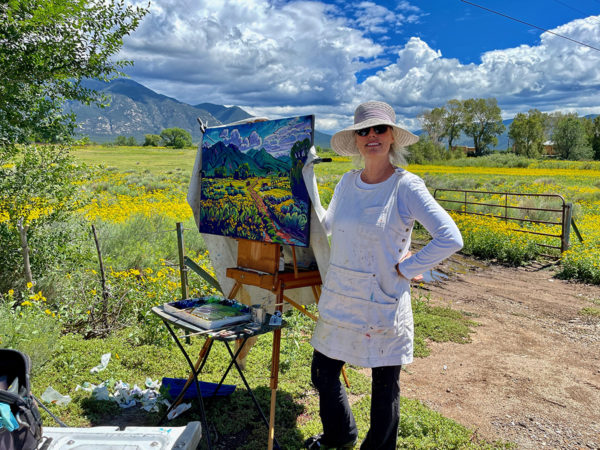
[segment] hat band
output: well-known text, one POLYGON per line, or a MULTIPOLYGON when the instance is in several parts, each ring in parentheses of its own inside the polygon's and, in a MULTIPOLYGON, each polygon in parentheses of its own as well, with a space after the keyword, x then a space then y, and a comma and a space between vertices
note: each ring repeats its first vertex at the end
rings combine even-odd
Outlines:
POLYGON ((367 120, 372 119, 382 120, 386 122, 394 122, 390 118, 385 112, 381 111, 372 110, 370 111, 366 111, 356 116, 354 123, 356 124, 367 120))

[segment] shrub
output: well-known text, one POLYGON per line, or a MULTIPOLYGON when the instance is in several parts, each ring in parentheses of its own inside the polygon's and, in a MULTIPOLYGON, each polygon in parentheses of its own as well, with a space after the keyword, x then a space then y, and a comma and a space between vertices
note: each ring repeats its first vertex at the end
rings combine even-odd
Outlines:
POLYGON ((39 370, 53 355, 55 346, 60 335, 60 324, 55 314, 46 306, 46 299, 40 290, 37 294, 20 293, 26 300, 17 303, 13 289, 6 294, 0 296, 0 347, 18 350, 26 354, 31 358, 32 366, 32 371, 39 370))

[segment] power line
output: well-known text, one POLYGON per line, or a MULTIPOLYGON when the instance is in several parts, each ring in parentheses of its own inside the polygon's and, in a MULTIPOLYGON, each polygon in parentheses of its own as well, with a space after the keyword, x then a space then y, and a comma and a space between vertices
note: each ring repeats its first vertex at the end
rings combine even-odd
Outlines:
MULTIPOLYGON (((580 13, 581 14, 588 16, 591 14, 586 12, 585 12, 566 3, 560 0, 554 0, 555 2, 564 6, 572 10, 580 13)), ((595 21, 600 23, 600 22, 598 19, 594 18, 595 21)))
POLYGON ((595 47, 593 46, 557 33, 530 23, 526 22, 499 12, 465 0, 459 0, 462 2, 479 8, 485 10, 509 19, 543 31, 564 39, 568 40, 577 44, 585 46, 594 50, 600 52, 600 48, 595 47))

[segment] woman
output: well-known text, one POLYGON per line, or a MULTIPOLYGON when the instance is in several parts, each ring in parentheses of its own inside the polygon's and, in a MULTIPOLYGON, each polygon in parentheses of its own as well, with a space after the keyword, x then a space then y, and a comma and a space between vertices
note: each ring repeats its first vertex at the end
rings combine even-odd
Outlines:
POLYGON ((336 187, 323 221, 327 233, 331 235, 331 258, 319 305, 319 317, 311 343, 314 348, 312 367, 312 380, 319 393, 323 433, 306 440, 306 448, 352 448, 357 441, 358 432, 339 374, 344 363, 372 368, 371 426, 362 444, 361 449, 395 449, 398 430, 400 393, 399 378, 401 366, 413 361, 413 321, 410 297, 410 279, 430 269, 463 247, 460 232, 446 211, 434 200, 420 178, 395 165, 404 162, 405 147, 418 141, 418 137, 396 125, 394 110, 386 103, 372 101, 359 105, 355 111, 353 125, 335 134, 331 141, 333 150, 342 156, 359 155, 364 159, 364 169, 347 172, 336 187), (414 256, 409 251, 412 230, 415 219, 420 222, 434 238, 414 256))

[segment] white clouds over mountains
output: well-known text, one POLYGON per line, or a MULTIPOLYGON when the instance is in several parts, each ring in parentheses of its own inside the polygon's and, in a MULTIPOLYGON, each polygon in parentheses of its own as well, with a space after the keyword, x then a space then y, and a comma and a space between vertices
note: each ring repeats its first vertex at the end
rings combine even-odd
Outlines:
MULTIPOLYGON (((600 111, 600 52, 571 42, 549 33, 541 33, 539 45, 494 50, 481 55, 481 63, 462 64, 458 59, 446 58, 420 37, 404 36, 400 46, 390 40, 387 31, 393 27, 397 36, 403 24, 419 22, 426 13, 405 0, 394 9, 372 2, 327 4, 309 1, 257 0, 196 0, 180 1, 154 0, 149 14, 134 33, 126 39, 122 57, 134 60, 135 66, 127 71, 132 78, 161 93, 192 104, 208 102, 239 105, 254 113, 273 117, 316 113, 318 130, 335 130, 347 125, 354 106, 362 100, 377 99, 391 103, 407 126, 418 127, 413 118, 425 109, 440 106, 451 98, 496 97, 504 113, 508 116, 534 108, 544 111, 572 109, 584 114, 600 111), (360 72, 368 70, 371 75, 364 79, 360 72)), ((600 48, 600 15, 565 23, 552 31, 600 48)))

